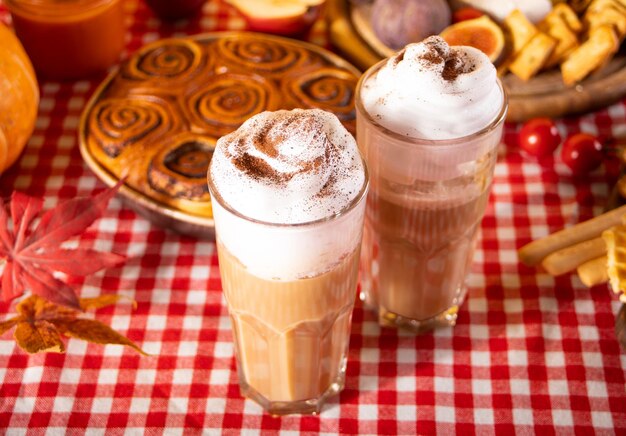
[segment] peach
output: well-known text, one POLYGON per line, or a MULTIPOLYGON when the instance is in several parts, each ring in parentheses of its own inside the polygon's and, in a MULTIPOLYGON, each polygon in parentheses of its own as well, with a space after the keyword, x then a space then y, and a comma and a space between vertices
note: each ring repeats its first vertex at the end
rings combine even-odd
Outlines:
POLYGON ((313 23, 318 18, 325 0, 229 0, 228 2, 237 8, 247 22, 249 30, 284 35, 295 35, 304 33, 309 30, 313 23))

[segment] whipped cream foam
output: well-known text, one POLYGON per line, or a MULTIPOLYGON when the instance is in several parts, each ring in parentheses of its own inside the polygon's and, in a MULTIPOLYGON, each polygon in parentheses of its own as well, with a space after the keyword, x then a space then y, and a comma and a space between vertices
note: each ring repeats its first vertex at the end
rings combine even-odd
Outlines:
POLYGON ((331 216, 341 211, 357 196, 364 182, 365 175, 362 161, 355 140, 343 126, 335 115, 318 109, 307 110, 298 109, 289 111, 264 112, 249 119, 236 131, 219 139, 211 162, 210 171, 216 189, 226 204, 247 217, 270 223, 293 224, 308 222, 331 216))
POLYGON ((486 127, 497 117, 502 107, 504 96, 497 82, 497 71, 484 53, 472 47, 458 46, 451 47, 440 37, 432 36, 419 43, 410 44, 393 57, 362 85, 361 98, 365 109, 376 122, 390 130, 409 137, 434 140, 450 139, 470 135, 486 127))
POLYGON ((223 137, 218 141, 209 169, 209 181, 217 238, 253 275, 273 280, 292 280, 315 276, 329 270, 343 258, 357 249, 361 239, 367 179, 365 168, 354 139, 333 114, 318 109, 310 110, 297 109, 290 111, 264 112, 248 120, 235 132, 223 137), (357 198, 362 199, 356 206, 349 208, 357 198), (223 203, 239 213, 233 214, 223 203))

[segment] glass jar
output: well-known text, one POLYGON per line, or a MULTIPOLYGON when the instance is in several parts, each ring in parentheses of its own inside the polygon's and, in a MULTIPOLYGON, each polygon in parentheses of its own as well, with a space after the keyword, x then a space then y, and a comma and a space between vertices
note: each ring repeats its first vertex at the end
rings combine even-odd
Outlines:
POLYGON ((83 78, 104 70, 118 62, 125 43, 124 15, 121 0, 4 0, 11 13, 16 33, 24 46, 38 74, 46 79, 63 80, 83 78))

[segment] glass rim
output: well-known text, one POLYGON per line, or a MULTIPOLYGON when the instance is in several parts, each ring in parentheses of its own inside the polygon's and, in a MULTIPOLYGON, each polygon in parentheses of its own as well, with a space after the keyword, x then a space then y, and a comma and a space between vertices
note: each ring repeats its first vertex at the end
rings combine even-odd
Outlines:
POLYGON ((430 139, 403 135, 387 128, 376 121, 364 107, 360 97, 361 93, 361 89, 365 81, 376 73, 390 58, 386 58, 373 65, 361 75, 356 87, 356 94, 355 103, 356 111, 366 117, 367 121, 384 134, 393 138, 405 146, 413 146, 417 145, 434 146, 438 148, 448 148, 463 147, 470 141, 482 136, 486 135, 496 129, 505 121, 508 110, 508 95, 499 77, 496 78, 497 84, 502 94, 502 105, 498 114, 490 121, 488 125, 481 129, 468 135, 447 139, 430 139))
MULTIPOLYGON (((357 150, 363 166, 364 174, 364 181, 358 193, 347 205, 337 212, 331 215, 314 220, 297 223, 278 223, 260 220, 248 216, 241 213, 228 204, 219 193, 214 184, 210 164, 207 173, 208 186, 211 196, 211 201, 216 200, 222 208, 239 218, 252 223, 265 226, 279 228, 292 228, 297 229, 321 224, 332 221, 347 215, 355 209, 362 201, 366 199, 370 182, 368 165, 360 151, 357 147, 357 150)), ((216 224, 216 233, 218 231, 216 224)))
POLYGON ((60 17, 67 16, 68 12, 72 15, 90 11, 99 7, 116 2, 118 0, 65 0, 61 1, 47 0, 3 0, 10 12, 25 12, 32 16, 47 17, 60 17))

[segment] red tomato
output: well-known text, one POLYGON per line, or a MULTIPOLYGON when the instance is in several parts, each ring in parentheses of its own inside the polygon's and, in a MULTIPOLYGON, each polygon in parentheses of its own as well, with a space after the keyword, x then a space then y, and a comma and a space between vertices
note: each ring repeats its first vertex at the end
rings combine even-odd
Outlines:
POLYGON ((603 161, 603 146, 596 136, 585 133, 578 133, 570 136, 564 142, 561 152, 561 157, 563 161, 571 170, 574 175, 582 175, 587 174, 599 167, 603 161))
POLYGON ((554 122, 547 118, 536 118, 528 121, 523 125, 519 133, 519 145, 525 152, 532 156, 540 158, 552 155, 562 140, 554 122))
POLYGON ((478 18, 485 14, 481 11, 471 7, 464 7, 457 10, 453 13, 452 20, 453 23, 457 23, 459 22, 473 19, 478 18))

